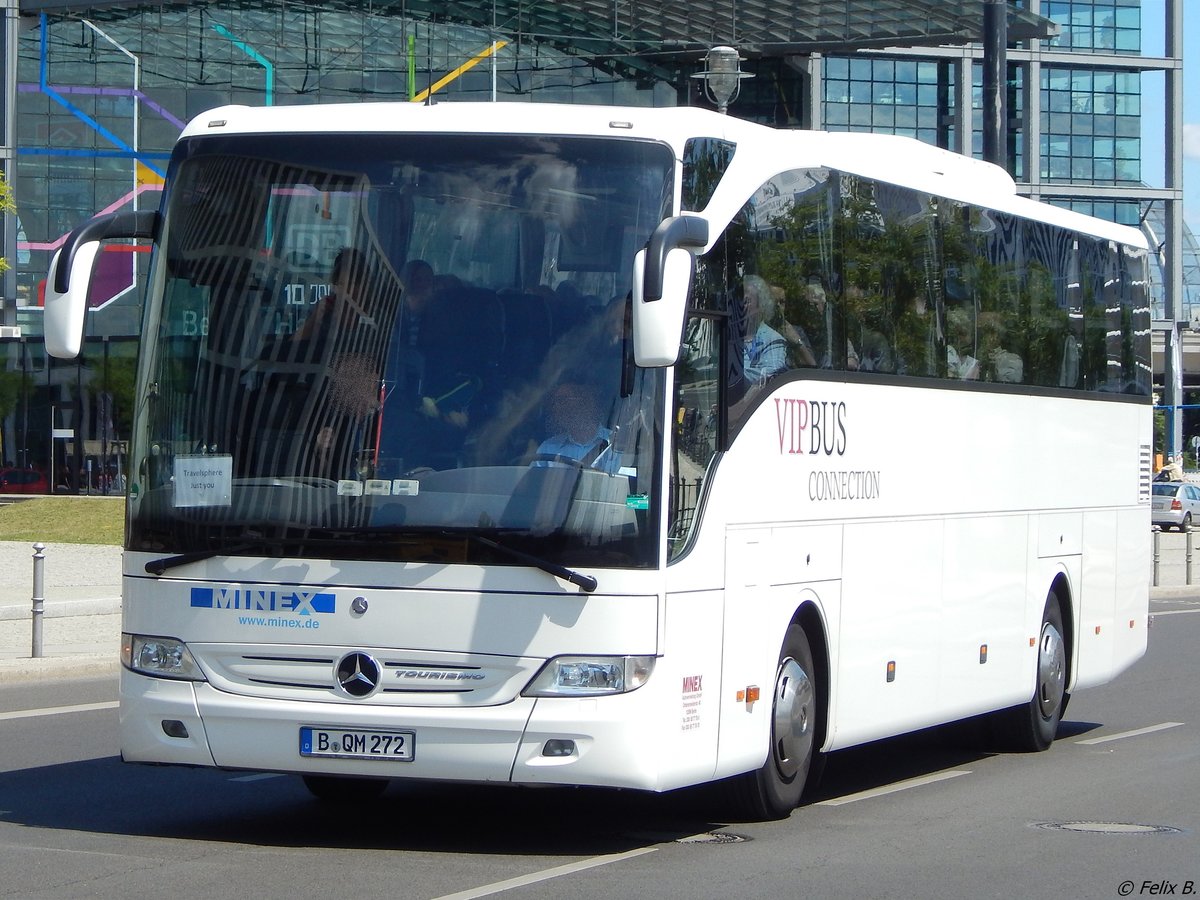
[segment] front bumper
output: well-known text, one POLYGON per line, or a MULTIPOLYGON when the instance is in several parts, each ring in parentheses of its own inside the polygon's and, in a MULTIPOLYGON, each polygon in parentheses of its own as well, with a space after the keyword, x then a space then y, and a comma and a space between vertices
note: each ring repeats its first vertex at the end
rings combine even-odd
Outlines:
POLYGON ((604 698, 519 698, 501 705, 468 708, 389 706, 251 698, 221 691, 206 683, 155 679, 125 670, 121 674, 121 754, 126 761, 293 773, 454 781, 606 786, 662 791, 659 767, 648 736, 653 728, 647 689, 604 698), (412 761, 311 758, 299 755, 299 729, 303 726, 414 731, 416 752, 412 761), (573 742, 573 753, 547 756, 543 751, 549 740, 573 742), (170 737, 163 722, 182 722, 188 737, 170 737))

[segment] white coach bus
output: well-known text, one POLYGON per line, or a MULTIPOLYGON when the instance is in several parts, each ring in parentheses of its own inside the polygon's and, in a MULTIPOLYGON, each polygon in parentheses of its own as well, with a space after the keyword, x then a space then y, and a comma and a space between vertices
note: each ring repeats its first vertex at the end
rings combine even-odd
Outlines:
POLYGON ((1022 199, 1000 169, 899 137, 774 130, 704 111, 516 104, 366 105, 214 110, 192 122, 178 139, 160 210, 101 217, 76 230, 50 266, 45 314, 47 348, 60 357, 80 352, 91 268, 105 240, 151 239, 127 510, 120 704, 121 755, 130 761, 297 773, 319 797, 369 797, 394 779, 604 786, 660 791, 724 779, 749 815, 787 816, 832 750, 979 715, 1012 746, 1043 750, 1053 739, 1070 692, 1110 680, 1142 655, 1147 643, 1152 382, 1145 242, 1137 231, 1022 199))

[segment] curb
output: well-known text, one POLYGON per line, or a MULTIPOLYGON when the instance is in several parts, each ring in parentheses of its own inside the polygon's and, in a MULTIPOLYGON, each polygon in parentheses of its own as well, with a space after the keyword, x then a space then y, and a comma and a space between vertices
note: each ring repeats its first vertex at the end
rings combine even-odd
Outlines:
MULTIPOLYGON (((57 618, 117 614, 121 613, 121 601, 119 597, 58 601, 44 601, 44 618, 57 618)), ((10 605, 0 606, 0 621, 27 620, 32 617, 32 600, 25 606, 10 605)))
POLYGON ((1160 599, 1183 599, 1188 598, 1200 600, 1200 583, 1190 585, 1169 585, 1151 586, 1150 595, 1151 600, 1160 599))
POLYGON ((6 684, 36 681, 52 681, 96 677, 108 675, 116 676, 120 669, 118 654, 113 653, 14 659, 0 660, 0 683, 6 684))

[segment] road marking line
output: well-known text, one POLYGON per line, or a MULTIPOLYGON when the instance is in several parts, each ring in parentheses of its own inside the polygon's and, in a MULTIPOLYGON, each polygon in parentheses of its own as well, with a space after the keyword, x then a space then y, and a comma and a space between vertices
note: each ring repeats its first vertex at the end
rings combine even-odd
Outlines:
POLYGON ((1087 745, 1094 745, 1157 732, 1184 725, 1180 722, 1166 722, 1157 725, 1101 737, 1077 741, 1076 744, 1087 745))
POLYGON ((69 706, 22 710, 0 713, 0 720, 7 720, 39 717, 118 708, 118 701, 111 701, 98 703, 69 706))
POLYGON ((259 773, 254 774, 230 778, 230 782, 240 782, 244 783, 286 777, 279 773, 259 773))
POLYGON ((1181 614, 1196 613, 1200 613, 1200 608, 1196 609, 1179 609, 1173 610, 1151 611, 1150 616, 1152 617, 1181 614))
POLYGON ((972 774, 970 770, 954 770, 915 778, 889 785, 853 794, 818 802, 813 805, 822 806, 839 806, 851 803, 883 796, 893 793, 927 785, 964 775, 972 774))
POLYGON ((653 852, 658 848, 652 847, 644 847, 622 853, 596 857, 491 884, 436 898, 436 900, 469 900, 502 892, 513 888, 525 886, 572 874, 596 867, 622 861, 653 852))

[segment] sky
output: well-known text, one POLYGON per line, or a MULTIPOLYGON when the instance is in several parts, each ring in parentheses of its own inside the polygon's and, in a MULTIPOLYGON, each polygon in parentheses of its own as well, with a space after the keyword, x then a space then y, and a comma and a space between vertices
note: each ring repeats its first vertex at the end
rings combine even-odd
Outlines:
MULTIPOLYGON (((1179 0, 1183 10, 1183 71, 1184 215, 1193 232, 1200 234, 1200 86, 1200 4, 1192 0, 1179 0)), ((1164 186, 1163 117, 1165 81, 1161 75, 1143 77, 1143 180, 1155 187, 1164 186)), ((1164 0, 1142 0, 1142 30, 1143 54, 1149 56, 1162 55, 1164 46, 1164 0)))
POLYGON ((1200 70, 1194 67, 1200 65, 1200 8, 1194 2, 1184 5, 1184 123, 1183 128, 1184 162, 1185 217, 1195 232, 1200 232, 1200 89, 1196 87, 1200 70))

